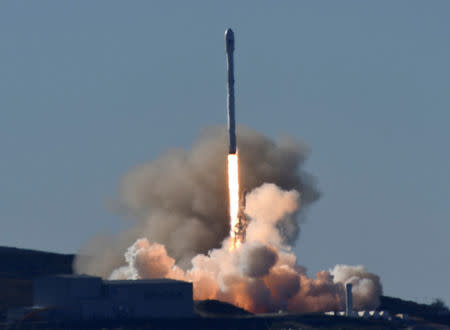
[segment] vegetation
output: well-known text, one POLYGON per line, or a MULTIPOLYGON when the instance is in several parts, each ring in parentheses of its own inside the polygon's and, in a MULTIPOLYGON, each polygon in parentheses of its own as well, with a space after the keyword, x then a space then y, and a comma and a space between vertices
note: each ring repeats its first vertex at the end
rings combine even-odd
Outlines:
POLYGON ((200 301, 195 301, 195 313, 200 316, 234 316, 251 315, 251 313, 241 308, 235 306, 231 304, 215 300, 202 300, 200 301))
POLYGON ((443 301, 437 298, 432 304, 422 304, 411 301, 404 300, 397 298, 385 296, 380 297, 380 302, 379 310, 388 310, 392 314, 404 313, 409 315, 411 317, 422 319, 431 322, 448 325, 450 326, 450 312, 449 308, 445 305, 443 301))

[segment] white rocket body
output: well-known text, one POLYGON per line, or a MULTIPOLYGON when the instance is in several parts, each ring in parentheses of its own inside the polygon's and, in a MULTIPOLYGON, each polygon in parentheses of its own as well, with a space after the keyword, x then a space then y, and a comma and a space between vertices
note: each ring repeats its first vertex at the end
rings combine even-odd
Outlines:
POLYGON ((235 125, 235 108, 234 85, 234 64, 233 60, 234 44, 234 35, 232 29, 227 29, 225 32, 225 39, 227 59, 227 106, 228 124, 229 146, 229 154, 236 154, 237 148, 236 136, 235 125))

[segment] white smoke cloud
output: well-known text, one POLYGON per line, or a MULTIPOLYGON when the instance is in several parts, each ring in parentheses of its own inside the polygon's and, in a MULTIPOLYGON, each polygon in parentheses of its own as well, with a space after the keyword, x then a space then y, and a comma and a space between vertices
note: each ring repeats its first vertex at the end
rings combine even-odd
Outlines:
POLYGON ((94 274, 113 279, 134 279, 164 277, 194 282, 194 299, 216 299, 228 302, 255 312, 269 312, 281 310, 300 312, 311 312, 342 309, 344 300, 344 285, 348 282, 353 283, 355 308, 371 308, 377 305, 382 290, 379 279, 376 275, 369 273, 361 266, 356 267, 339 265, 329 271, 318 272, 314 278, 308 276, 304 267, 298 265, 292 249, 299 232, 299 216, 319 196, 312 177, 301 169, 307 153, 305 148, 289 140, 274 142, 249 129, 239 129, 239 143, 240 186, 247 192, 244 213, 249 221, 244 242, 238 248, 230 249, 229 228, 226 182, 226 132, 222 130, 209 131, 189 152, 181 150, 172 151, 158 160, 138 167, 125 176, 121 182, 120 191, 121 204, 135 220, 131 229, 115 238, 103 238, 97 243, 95 239, 80 253, 75 264, 78 272, 94 274))
POLYGON ((299 311, 317 311, 342 309, 344 298, 344 285, 348 282, 354 283, 354 308, 371 308, 375 306, 381 293, 381 286, 377 276, 369 273, 361 266, 356 267, 339 265, 329 272, 324 271, 317 273, 315 279, 308 277, 304 268, 296 264, 296 256, 279 240, 266 240, 267 233, 271 233, 268 237, 277 231, 277 224, 298 209, 299 194, 295 191, 285 191, 272 184, 265 184, 250 192, 247 199, 248 203, 245 212, 250 216, 249 235, 239 248, 230 249, 230 239, 225 239, 220 248, 210 250, 207 254, 199 254, 192 261, 193 267, 184 271, 175 265, 175 260, 168 256, 164 246, 157 243, 151 243, 146 239, 138 239, 125 253, 127 265, 116 270, 111 274, 110 279, 132 278, 136 279, 143 278, 164 277, 192 281, 194 285, 194 295, 196 299, 217 299, 229 302, 255 312, 268 312, 280 310, 299 311))
MULTIPOLYGON (((283 241, 283 238, 279 230, 273 225, 282 221, 290 223, 296 223, 295 214, 298 208, 299 194, 296 190, 284 191, 278 188, 275 184, 264 183, 263 185, 253 190, 246 197, 246 203, 244 212, 250 219, 256 221, 250 221, 246 231, 246 239, 249 241, 256 241, 262 243, 269 243, 280 247, 283 241)), ((291 235, 294 233, 288 233, 291 235)))

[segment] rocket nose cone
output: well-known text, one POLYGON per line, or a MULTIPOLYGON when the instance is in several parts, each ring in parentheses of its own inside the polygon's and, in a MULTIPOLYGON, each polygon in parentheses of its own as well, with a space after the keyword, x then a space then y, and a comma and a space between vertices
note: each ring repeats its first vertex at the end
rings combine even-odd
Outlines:
POLYGON ((234 50, 234 34, 232 30, 231 29, 227 29, 225 32, 225 33, 226 51, 229 52, 234 50))

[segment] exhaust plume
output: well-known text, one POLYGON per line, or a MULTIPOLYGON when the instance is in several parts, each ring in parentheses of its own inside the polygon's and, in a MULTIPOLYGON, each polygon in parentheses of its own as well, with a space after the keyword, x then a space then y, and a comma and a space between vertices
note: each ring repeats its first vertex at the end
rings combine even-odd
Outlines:
MULTIPOLYGON (((146 237, 151 241, 164 245, 170 255, 177 260, 177 264, 184 268, 189 267, 194 256, 200 253, 206 253, 211 249, 219 247, 224 238, 228 237, 230 230, 228 204, 227 171, 227 131, 220 126, 206 129, 190 150, 172 149, 158 159, 137 166, 122 178, 119 185, 119 200, 117 206, 129 220, 130 228, 116 236, 103 235, 88 242, 79 252, 75 264, 75 269, 79 272, 108 277, 112 270, 123 264, 123 252, 139 238, 146 237)), ((320 197, 313 177, 301 168, 309 152, 307 147, 285 138, 277 141, 270 140, 261 134, 248 128, 240 127, 238 133, 240 144, 239 164, 241 192, 248 192, 266 182, 275 183, 280 187, 287 190, 294 189, 302 193, 302 213, 308 206, 320 197)), ((297 221, 284 224, 287 228, 283 239, 293 245, 299 232, 299 225, 297 221)))
POLYGON ((206 131, 193 147, 191 151, 173 150, 156 160, 135 168, 122 179, 119 191, 120 203, 133 222, 131 228, 118 236, 107 239, 101 238, 100 244, 97 237, 79 253, 75 263, 77 272, 103 276, 113 279, 133 279, 162 277, 185 280, 193 282, 195 299, 216 299, 229 302, 254 312, 271 312, 281 310, 301 312, 310 312, 330 310, 342 310, 344 302, 344 285, 348 282, 353 283, 355 308, 366 308, 376 306, 382 290, 379 278, 362 267, 338 265, 332 270, 318 272, 314 278, 307 276, 306 269, 298 264, 292 248, 299 233, 299 219, 310 204, 318 199, 319 193, 311 176, 301 169, 309 150, 291 140, 283 139, 275 142, 248 128, 240 128, 238 136, 240 143, 239 167, 241 191, 247 192, 245 205, 241 211, 248 221, 245 239, 238 248, 230 249, 233 242, 229 235, 230 228, 228 208, 226 145, 226 130, 216 129, 206 131))

